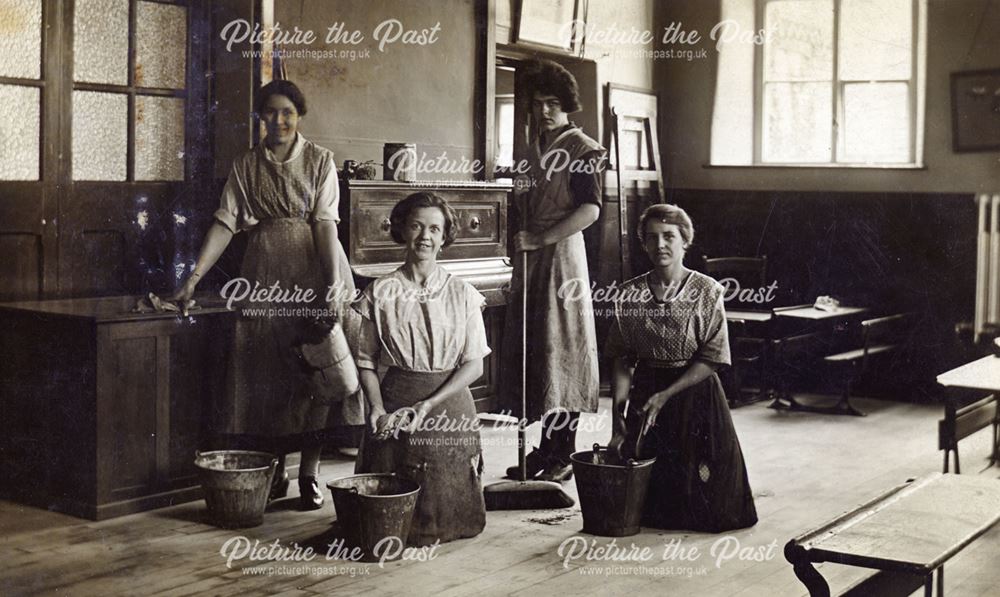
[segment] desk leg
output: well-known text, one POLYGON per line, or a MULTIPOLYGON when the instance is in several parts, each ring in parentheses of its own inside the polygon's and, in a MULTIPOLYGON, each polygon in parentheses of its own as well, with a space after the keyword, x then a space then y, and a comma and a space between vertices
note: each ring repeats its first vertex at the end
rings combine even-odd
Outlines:
POLYGON ((1000 462, 1000 404, 998 404, 994 421, 992 426, 993 444, 993 448, 990 460, 990 467, 1000 462))
POLYGON ((811 562, 805 561, 793 564, 793 570, 798 579, 805 585, 809 592, 810 597, 830 597, 830 591, 829 586, 822 575, 817 571, 811 562))
POLYGON ((842 395, 837 404, 830 406, 819 406, 808 404, 804 404, 797 401, 791 393, 784 393, 778 395, 768 407, 773 409, 827 414, 857 416, 863 417, 867 414, 858 410, 849 403, 849 399, 842 395))

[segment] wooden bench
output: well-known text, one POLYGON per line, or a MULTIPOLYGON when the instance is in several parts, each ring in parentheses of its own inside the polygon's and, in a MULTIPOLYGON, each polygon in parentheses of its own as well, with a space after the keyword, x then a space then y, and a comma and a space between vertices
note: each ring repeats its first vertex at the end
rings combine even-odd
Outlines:
POLYGON ((843 382, 841 397, 835 408, 846 414, 864 416, 863 412, 859 411, 850 404, 851 392, 854 383, 870 373, 878 363, 884 363, 885 357, 899 351, 905 344, 903 339, 909 329, 911 314, 900 314, 863 321, 861 325, 863 338, 861 347, 824 357, 825 364, 837 369, 842 376, 843 382))
POLYGON ((987 427, 992 427, 992 448, 989 463, 990 467, 996 463, 998 448, 1000 441, 1000 417, 996 395, 990 395, 982 399, 957 409, 951 402, 945 408, 945 418, 939 421, 939 449, 944 451, 944 459, 943 472, 949 473, 949 454, 953 455, 955 473, 961 473, 958 446, 959 441, 987 427))
POLYGON ((943 567, 948 560, 1000 521, 1000 480, 980 476, 933 473, 896 487, 859 507, 792 540, 785 546, 784 555, 793 566, 795 574, 806 586, 811 597, 827 597, 831 594, 828 583, 814 567, 815 563, 827 562, 873 569, 879 571, 837 594, 855 597, 875 595, 909 595, 923 585, 925 597, 931 596, 936 571, 938 596, 943 597, 943 567))

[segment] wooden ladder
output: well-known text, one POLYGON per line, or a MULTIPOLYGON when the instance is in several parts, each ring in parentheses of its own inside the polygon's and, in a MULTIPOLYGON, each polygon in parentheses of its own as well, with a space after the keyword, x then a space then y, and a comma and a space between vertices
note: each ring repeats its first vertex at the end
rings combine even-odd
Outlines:
POLYGON ((634 106, 627 107, 615 106, 611 110, 618 197, 619 203, 619 222, 622 282, 632 277, 631 242, 633 231, 629 229, 628 204, 625 194, 626 189, 639 188, 640 181, 655 187, 657 202, 665 203, 663 181, 654 112, 634 106), (622 147, 622 138, 639 133, 640 144, 637 149, 636 164, 623 164, 622 147), (652 168, 642 168, 643 145, 651 161, 652 168))

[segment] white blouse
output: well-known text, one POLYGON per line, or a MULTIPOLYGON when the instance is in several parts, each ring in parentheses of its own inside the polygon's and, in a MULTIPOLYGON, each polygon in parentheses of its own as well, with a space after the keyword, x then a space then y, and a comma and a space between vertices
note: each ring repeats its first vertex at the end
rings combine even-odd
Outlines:
POLYGON ((363 318, 359 342, 355 355, 358 368, 376 369, 380 363, 410 371, 427 372, 452 370, 467 362, 487 356, 492 351, 487 343, 482 310, 486 300, 471 284, 438 267, 422 286, 407 279, 399 269, 371 283, 353 307, 363 318))

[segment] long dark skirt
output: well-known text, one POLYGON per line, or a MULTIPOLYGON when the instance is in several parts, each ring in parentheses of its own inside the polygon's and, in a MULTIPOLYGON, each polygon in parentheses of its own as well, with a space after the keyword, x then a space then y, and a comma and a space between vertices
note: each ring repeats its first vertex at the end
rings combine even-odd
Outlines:
MULTIPOLYGON (((647 435, 642 445, 642 456, 656 456, 643 513, 643 526, 665 529, 717 532, 748 527, 757 523, 757 516, 742 454, 722 387, 717 376, 713 375, 669 400, 659 413, 656 424, 647 435)), ((642 427, 643 420, 642 407, 651 395, 666 388, 683 373, 684 368, 665 369, 652 367, 640 361, 635 371, 626 421, 628 433, 626 446, 634 446, 642 427)))
MULTIPOLYGON (((466 388, 462 393, 451 397, 429 414, 426 421, 435 421, 434 428, 380 441, 372 438, 370 430, 366 430, 356 467, 356 473, 395 473, 414 480, 421 486, 407 543, 419 546, 479 535, 485 527, 485 508, 480 477, 482 470, 481 446, 474 403, 470 391, 466 388)), ((430 395, 448 379, 453 371, 431 372, 411 372, 391 367, 381 382, 382 399, 387 412, 410 406, 430 395)))

